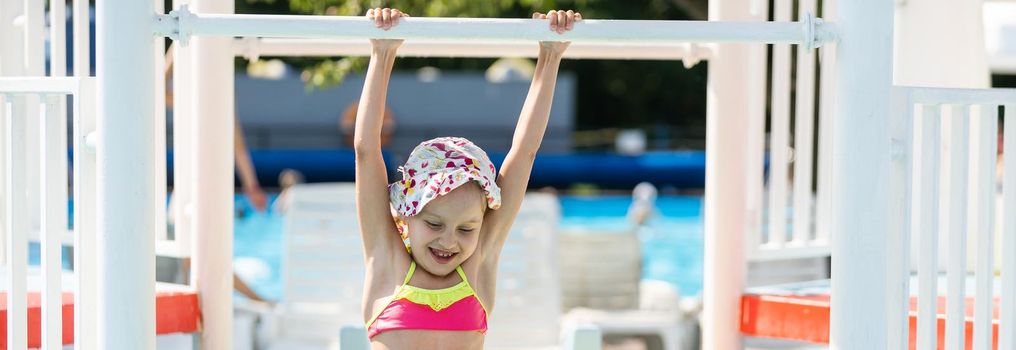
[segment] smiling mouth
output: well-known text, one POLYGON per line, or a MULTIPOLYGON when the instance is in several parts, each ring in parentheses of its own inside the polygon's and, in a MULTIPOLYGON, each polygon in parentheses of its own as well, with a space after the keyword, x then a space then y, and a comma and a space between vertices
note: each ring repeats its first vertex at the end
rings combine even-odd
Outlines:
POLYGON ((456 257, 458 253, 451 252, 435 249, 430 247, 429 249, 434 260, 441 264, 445 264, 449 263, 456 257))

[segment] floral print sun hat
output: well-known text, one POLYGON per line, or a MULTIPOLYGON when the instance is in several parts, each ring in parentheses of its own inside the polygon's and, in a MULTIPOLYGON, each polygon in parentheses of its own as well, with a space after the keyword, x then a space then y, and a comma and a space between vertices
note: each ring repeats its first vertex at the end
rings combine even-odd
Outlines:
POLYGON ((403 179, 389 185, 390 202, 394 210, 406 217, 417 215, 428 202, 470 181, 475 181, 485 193, 487 205, 490 209, 498 209, 501 204, 500 190, 496 183, 496 169, 485 152, 467 139, 455 137, 442 137, 422 142, 411 153, 405 165, 398 169, 403 179))

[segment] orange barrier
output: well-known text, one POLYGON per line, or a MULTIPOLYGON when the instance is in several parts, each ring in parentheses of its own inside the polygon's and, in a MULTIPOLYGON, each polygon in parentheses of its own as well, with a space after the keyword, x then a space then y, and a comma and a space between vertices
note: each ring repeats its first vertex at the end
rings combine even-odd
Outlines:
MULTIPOLYGON (((200 313, 197 295, 195 292, 156 292, 156 334, 185 333, 197 332, 200 328, 200 313)), ((39 292, 30 292, 27 297, 28 311, 28 347, 37 348, 41 346, 41 298, 39 292)), ((64 345, 73 344, 73 293, 62 293, 62 341, 64 345)), ((7 315, 6 292, 0 292, 0 325, 6 325, 7 315)), ((7 335, 5 326, 0 326, 0 349, 7 349, 7 335)))
MULTIPOLYGON (((829 322, 830 304, 828 295, 789 296, 757 294, 746 294, 742 296, 740 329, 743 335, 818 343, 829 343, 829 322)), ((937 321, 937 349, 944 349, 946 299, 940 296, 937 301, 938 316, 937 321)), ((973 317, 974 300, 968 297, 965 301, 967 318, 965 324, 965 333, 966 349, 972 349, 973 317)), ((909 324, 910 349, 916 349, 917 316, 917 298, 911 298, 909 324)), ((997 348, 998 334, 999 299, 995 298, 992 331, 992 348, 997 348)))

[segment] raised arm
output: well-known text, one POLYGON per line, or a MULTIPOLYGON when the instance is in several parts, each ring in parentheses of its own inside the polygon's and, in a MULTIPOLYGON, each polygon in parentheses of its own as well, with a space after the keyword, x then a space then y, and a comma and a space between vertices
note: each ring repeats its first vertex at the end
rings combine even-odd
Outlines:
MULTIPOLYGON (((372 40, 372 53, 357 112, 354 135, 354 143, 356 161, 355 174, 357 212, 364 246, 365 257, 369 259, 394 252, 393 248, 401 244, 390 210, 387 186, 387 172, 382 156, 380 139, 388 84, 397 49, 402 40, 372 40)), ((388 29, 396 23, 401 14, 396 10, 383 9, 383 11, 373 10, 368 11, 367 17, 376 21, 379 28, 388 29)))
MULTIPOLYGON (((482 248, 489 266, 496 267, 497 259, 520 207, 527 188, 535 157, 544 136, 550 113, 560 62, 569 42, 540 42, 540 49, 533 79, 521 112, 513 138, 512 145, 500 169, 497 182, 501 189, 502 199, 501 208, 490 213, 484 221, 484 226, 491 225, 489 229, 484 229, 488 234, 481 237, 482 248)), ((536 13, 533 18, 550 20, 550 30, 562 33, 572 29, 575 21, 581 19, 580 13, 570 11, 551 11, 546 15, 536 13)))

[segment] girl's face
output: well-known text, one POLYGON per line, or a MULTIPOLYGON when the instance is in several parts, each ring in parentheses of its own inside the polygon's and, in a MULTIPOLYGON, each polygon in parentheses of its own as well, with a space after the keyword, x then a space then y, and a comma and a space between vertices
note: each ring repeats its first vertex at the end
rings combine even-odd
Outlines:
POLYGON ((430 201, 418 214, 406 220, 412 255, 417 264, 433 275, 444 276, 451 273, 475 252, 485 211, 485 197, 478 184, 471 182, 455 189, 430 201))

